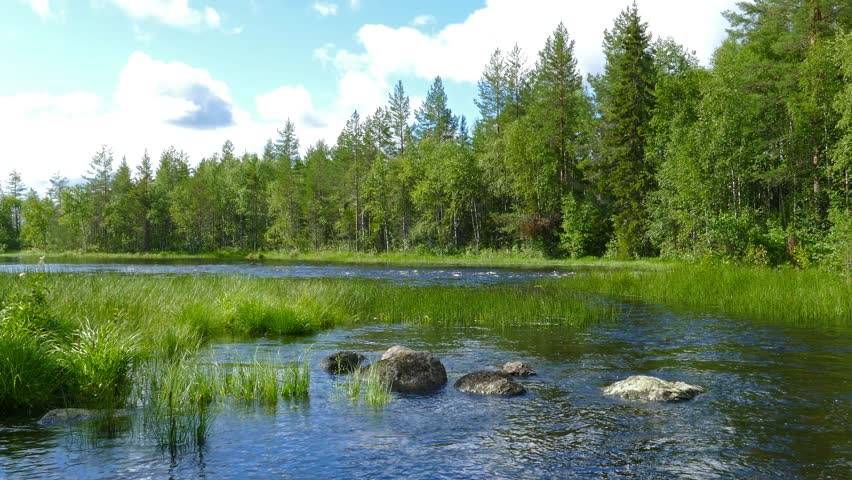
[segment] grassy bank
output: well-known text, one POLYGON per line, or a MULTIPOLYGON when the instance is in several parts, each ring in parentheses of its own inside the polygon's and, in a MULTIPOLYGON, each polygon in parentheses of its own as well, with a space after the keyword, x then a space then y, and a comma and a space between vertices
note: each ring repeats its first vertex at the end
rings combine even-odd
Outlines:
POLYGON ((539 254, 505 251, 484 250, 477 253, 447 255, 427 254, 412 252, 370 253, 359 253, 348 251, 293 252, 289 251, 251 252, 226 251, 191 254, 175 252, 151 253, 97 253, 28 251, 0 253, 0 258, 22 258, 34 262, 44 255, 50 261, 117 261, 220 260, 227 261, 250 260, 262 260, 305 263, 328 263, 354 265, 445 266, 535 268, 604 268, 642 270, 663 268, 672 262, 654 259, 640 260, 621 260, 594 258, 574 259, 547 258, 539 254))
POLYGON ((502 327, 522 325, 575 325, 615 318, 614 307, 565 292, 555 284, 499 285, 479 288, 393 285, 377 281, 341 279, 303 280, 262 279, 234 276, 148 276, 55 274, 26 276, 0 275, 0 298, 6 298, 0 320, 0 351, 16 353, 2 357, 7 364, 0 365, 0 405, 9 410, 40 410, 53 406, 121 406, 129 392, 133 369, 147 361, 170 362, 183 360, 210 339, 222 336, 301 335, 336 326, 373 322, 407 322, 421 324, 484 325, 502 327), (56 378, 73 379, 58 386, 56 378))
POLYGON ((847 327, 852 326, 852 284, 847 277, 837 272, 818 270, 773 269, 724 265, 706 266, 674 264, 658 269, 637 271, 615 270, 593 270, 559 280, 558 284, 567 291, 596 293, 606 296, 674 306, 681 306, 701 311, 714 311, 748 319, 779 323, 847 327))

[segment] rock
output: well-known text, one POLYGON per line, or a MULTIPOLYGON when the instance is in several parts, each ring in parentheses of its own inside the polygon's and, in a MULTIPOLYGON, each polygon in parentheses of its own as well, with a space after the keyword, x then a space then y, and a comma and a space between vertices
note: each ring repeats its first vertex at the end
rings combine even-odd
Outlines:
POLYGON ((129 415, 129 411, 125 409, 107 410, 88 409, 76 408, 63 408, 48 411, 38 422, 38 425, 47 426, 72 423, 76 422, 94 420, 110 416, 125 416, 129 415))
POLYGON ((351 373, 357 369, 367 358, 359 353, 350 351, 338 351, 322 359, 320 363, 320 368, 327 373, 336 374, 346 374, 351 373))
POLYGON ((603 389, 603 394, 618 396, 630 400, 651 401, 658 402, 663 401, 668 402, 683 401, 691 399, 699 394, 704 393, 704 388, 677 381, 673 382, 663 380, 655 377, 638 375, 639 376, 631 376, 624 380, 615 383, 603 389))
POLYGON ((511 361, 513 362, 508 362, 503 366, 502 371, 512 376, 518 377, 522 377, 533 376, 537 374, 526 364, 522 362, 518 361, 511 361))
POLYGON ((427 393, 443 387, 447 382, 446 370, 442 363, 429 352, 415 351, 405 347, 394 346, 383 355, 381 360, 375 362, 371 367, 378 369, 383 378, 389 382, 393 391, 404 393, 427 393))
POLYGON ((382 355, 381 360, 386 360, 398 354, 405 353, 411 353, 416 351, 405 346, 397 345, 391 347, 382 355))
POLYGON ((522 385, 515 381, 511 374, 501 371, 477 371, 463 376, 456 381, 455 386, 458 390, 467 393, 482 395, 510 396, 523 394, 527 391, 522 385))

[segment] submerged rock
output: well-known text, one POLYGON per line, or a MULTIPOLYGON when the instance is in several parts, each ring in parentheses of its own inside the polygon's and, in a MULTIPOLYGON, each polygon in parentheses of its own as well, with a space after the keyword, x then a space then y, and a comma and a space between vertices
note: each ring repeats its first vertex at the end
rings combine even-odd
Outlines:
POLYGON ((677 381, 667 381, 654 377, 649 376, 637 375, 615 383, 603 389, 603 394, 617 396, 631 400, 662 402, 671 402, 688 400, 704 392, 704 388, 677 381))
POLYGON ((347 374, 357 370, 367 358, 359 353, 350 351, 338 351, 322 359, 320 363, 320 368, 327 373, 336 374, 347 374))
POLYGON ((129 415, 129 411, 125 409, 106 410, 75 408, 63 408, 48 411, 38 422, 38 425, 47 426, 94 420, 105 418, 111 416, 125 416, 129 415))
POLYGON ((512 396, 522 394, 526 392, 524 386, 515 381, 511 374, 501 371, 477 371, 463 376, 456 381, 454 386, 460 391, 473 394, 482 395, 512 396))
POLYGON ((502 367, 502 371, 512 376, 518 377, 522 377, 533 376, 537 373, 531 369, 527 364, 519 361, 511 361, 513 362, 508 362, 502 367))
POLYGON ((373 363, 370 368, 378 369, 383 378, 389 382, 393 391, 404 393, 427 393, 443 387, 447 382, 447 377, 444 365, 429 352, 415 351, 406 347, 394 346, 383 354, 382 359, 373 363))

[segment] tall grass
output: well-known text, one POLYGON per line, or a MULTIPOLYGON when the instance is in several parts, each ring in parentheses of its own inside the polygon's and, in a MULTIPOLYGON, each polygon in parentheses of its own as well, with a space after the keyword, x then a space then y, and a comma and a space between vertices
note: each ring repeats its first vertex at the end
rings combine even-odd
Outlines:
POLYGON ((291 363, 285 367, 281 390, 281 395, 284 399, 291 400, 302 400, 308 398, 309 394, 310 376, 310 368, 306 354, 304 358, 301 363, 291 363))
POLYGON ((358 369, 354 371, 344 379, 338 378, 335 387, 339 396, 349 399, 353 404, 357 405, 361 403, 369 407, 376 408, 380 408, 392 401, 391 386, 387 379, 382 375, 380 370, 375 368, 367 368, 365 369, 358 369))
POLYGON ((69 386, 69 400, 73 405, 102 408, 122 408, 132 389, 131 373, 139 358, 138 335, 128 334, 122 331, 116 320, 93 324, 87 319, 73 335, 70 344, 58 347, 58 357, 69 386))
POLYGON ((256 353, 254 359, 247 363, 231 362, 232 366, 230 372, 226 374, 225 392, 234 399, 246 404, 256 403, 269 408, 274 408, 278 401, 278 381, 280 366, 266 359, 261 359, 256 353))
POLYGON ((555 285, 563 290, 592 292, 610 296, 720 312, 758 321, 816 326, 849 327, 852 323, 852 285, 837 271, 778 269, 717 265, 706 266, 679 264, 651 271, 592 271, 559 280, 555 285))
POLYGON ((168 449, 174 454, 179 448, 200 446, 205 443, 215 417, 215 402, 220 398, 222 390, 221 377, 216 366, 206 367, 187 357, 174 361, 153 361, 148 363, 142 372, 140 382, 142 386, 141 401, 144 407, 144 431, 160 446, 168 449))
MULTIPOLYGON (((614 307, 567 291, 549 282, 486 286, 477 288, 454 286, 415 287, 368 280, 336 279, 264 279, 230 276, 145 276, 54 274, 45 278, 50 290, 49 307, 56 317, 67 319, 69 323, 81 325, 87 317, 96 322, 114 317, 116 311, 123 311, 125 331, 141 333, 145 344, 157 344, 163 355, 172 355, 203 340, 222 335, 297 335, 311 333, 339 325, 377 321, 433 324, 515 326, 549 324, 574 325, 614 318, 614 307)), ((0 276, 0 284, 13 281, 11 276, 0 276)))

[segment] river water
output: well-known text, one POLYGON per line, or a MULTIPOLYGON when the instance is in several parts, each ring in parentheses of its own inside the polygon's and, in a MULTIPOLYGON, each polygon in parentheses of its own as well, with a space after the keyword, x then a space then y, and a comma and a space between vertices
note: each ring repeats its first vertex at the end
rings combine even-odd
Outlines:
POLYGON ((29 258, 0 258, 0 273, 44 272, 51 273, 113 273, 141 275, 241 275, 262 278, 367 278, 419 285, 439 284, 446 285, 465 285, 470 286, 558 277, 573 274, 563 270, 542 268, 526 269, 451 267, 417 267, 348 265, 321 263, 304 263, 268 260, 254 261, 233 261, 189 259, 181 260, 136 259, 124 261, 73 260, 51 261, 42 265, 29 258))
POLYGON ((332 330, 307 337, 214 343, 209 354, 222 362, 262 355, 284 363, 306 355, 312 366, 309 402, 281 402, 273 412, 260 408, 226 408, 218 412, 206 445, 174 454, 160 449, 144 436, 131 433, 88 441, 74 426, 40 427, 34 418, 0 420, 0 477, 21 478, 401 478, 422 479, 445 478, 759 478, 852 478, 852 338, 848 330, 774 325, 649 305, 625 304, 617 321, 570 328, 425 328, 412 325, 370 325, 332 330), (357 350, 374 359, 394 343, 434 352, 448 368, 449 386, 429 396, 395 394, 390 404, 378 410, 353 404, 336 393, 334 378, 319 371, 319 359, 336 350, 357 350), (600 388, 633 374, 647 374, 704 386, 708 392, 686 403, 648 404, 603 397, 600 388), (525 360, 540 374, 524 381, 529 393, 515 398, 482 398, 456 392, 451 383, 469 371, 496 367, 509 360, 525 360))

